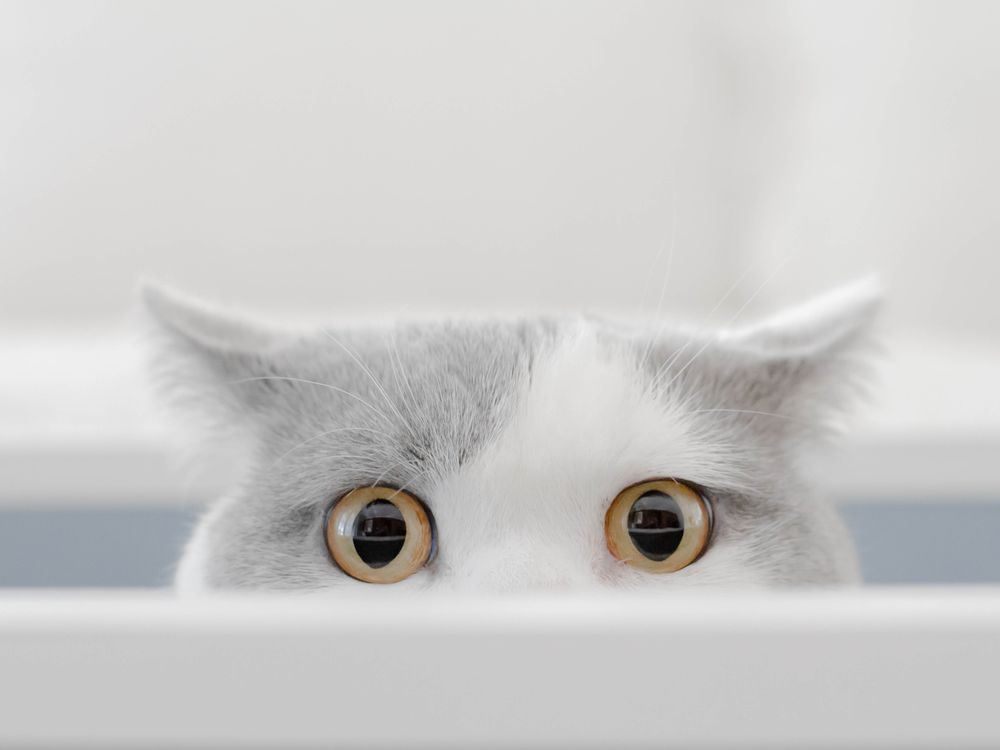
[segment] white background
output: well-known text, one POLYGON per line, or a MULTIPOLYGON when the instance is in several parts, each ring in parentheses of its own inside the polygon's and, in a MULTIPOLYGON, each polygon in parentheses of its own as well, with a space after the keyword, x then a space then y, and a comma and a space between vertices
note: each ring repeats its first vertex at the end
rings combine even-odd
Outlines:
MULTIPOLYGON (((52 451, 24 447, 29 436, 58 437, 61 452, 92 468, 85 481, 107 474, 101 440, 129 444, 149 427, 133 338, 124 334, 138 276, 153 276, 207 297, 275 316, 322 318, 426 312, 560 309, 690 318, 698 323, 732 289, 709 323, 736 322, 865 273, 878 272, 888 290, 882 387, 861 419, 861 434, 891 435, 899 455, 934 461, 942 483, 968 477, 980 490, 995 473, 982 439, 1000 441, 1000 308, 994 290, 1000 265, 1000 3, 652 3, 618 2, 95 3, 6 2, 0 6, 0 430, 15 458, 0 462, 0 482, 37 489, 52 451), (940 454, 949 445, 958 464, 940 454)), ((889 472, 897 479, 912 470, 898 461, 889 472)))
POLYGON ((128 305, 136 274, 150 274, 212 297, 267 311, 336 315, 339 310, 514 308, 654 310, 666 264, 662 257, 644 299, 643 290, 662 245, 675 247, 664 307, 694 316, 710 307, 747 270, 746 283, 727 305, 733 310, 786 259, 760 298, 764 307, 870 271, 880 272, 892 295, 891 319, 918 329, 984 341, 998 338, 1000 311, 992 293, 999 266, 1000 138, 1000 6, 994 3, 311 3, 13 3, 0 5, 0 263, 0 320, 5 327, 114 322, 128 305))

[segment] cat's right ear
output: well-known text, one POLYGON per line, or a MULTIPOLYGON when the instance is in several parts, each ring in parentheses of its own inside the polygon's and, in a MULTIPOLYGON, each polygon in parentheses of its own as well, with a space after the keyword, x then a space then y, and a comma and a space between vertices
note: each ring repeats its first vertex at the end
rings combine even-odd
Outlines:
POLYGON ((252 417, 272 400, 274 379, 281 377, 280 353, 293 340, 290 335, 218 310, 158 284, 146 282, 139 287, 143 316, 152 346, 150 368, 157 386, 170 401, 193 405, 202 416, 227 421, 252 417))

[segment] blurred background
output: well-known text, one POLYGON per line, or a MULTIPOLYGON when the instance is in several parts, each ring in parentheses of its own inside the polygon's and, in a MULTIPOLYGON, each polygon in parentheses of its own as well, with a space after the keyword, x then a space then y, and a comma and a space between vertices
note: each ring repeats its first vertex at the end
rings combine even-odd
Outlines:
POLYGON ((736 323, 867 273, 878 273, 888 292, 880 383, 843 447, 816 469, 857 536, 869 582, 1000 582, 1000 396, 1000 303, 995 290, 1000 269, 1000 4, 992 2, 612 2, 271 2, 2 2, 0 14, 0 585, 161 585, 198 510, 222 481, 210 471, 190 476, 176 468, 173 434, 147 400, 131 314, 138 277, 154 277, 206 297, 284 320, 497 310, 577 310, 718 324, 736 323))

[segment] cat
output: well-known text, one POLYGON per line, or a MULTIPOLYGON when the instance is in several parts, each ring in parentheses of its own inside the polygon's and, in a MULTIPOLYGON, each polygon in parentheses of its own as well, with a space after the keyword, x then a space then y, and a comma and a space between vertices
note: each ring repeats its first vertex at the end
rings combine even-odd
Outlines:
POLYGON ((827 434, 864 386, 880 293, 876 284, 865 279, 749 327, 705 333, 573 316, 417 323, 292 332, 245 321, 151 284, 142 293, 155 347, 152 372, 173 399, 247 441, 249 460, 243 479, 202 516, 177 567, 175 586, 182 593, 222 589, 345 590, 555 591, 600 588, 677 590, 695 586, 766 586, 855 582, 860 575, 853 544, 835 509, 805 482, 800 460, 827 434), (374 583, 385 570, 394 571, 389 585, 374 583))

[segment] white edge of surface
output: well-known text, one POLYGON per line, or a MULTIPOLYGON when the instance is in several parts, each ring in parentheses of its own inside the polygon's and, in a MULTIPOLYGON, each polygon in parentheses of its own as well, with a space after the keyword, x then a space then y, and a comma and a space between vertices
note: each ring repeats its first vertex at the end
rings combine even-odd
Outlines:
POLYGON ((651 600, 624 596, 529 599, 380 598, 250 597, 178 601, 162 595, 0 593, 0 746, 91 747, 594 747, 983 747, 1000 745, 1000 722, 995 721, 995 675, 1000 673, 1000 589, 855 590, 766 593, 683 594, 651 600))

